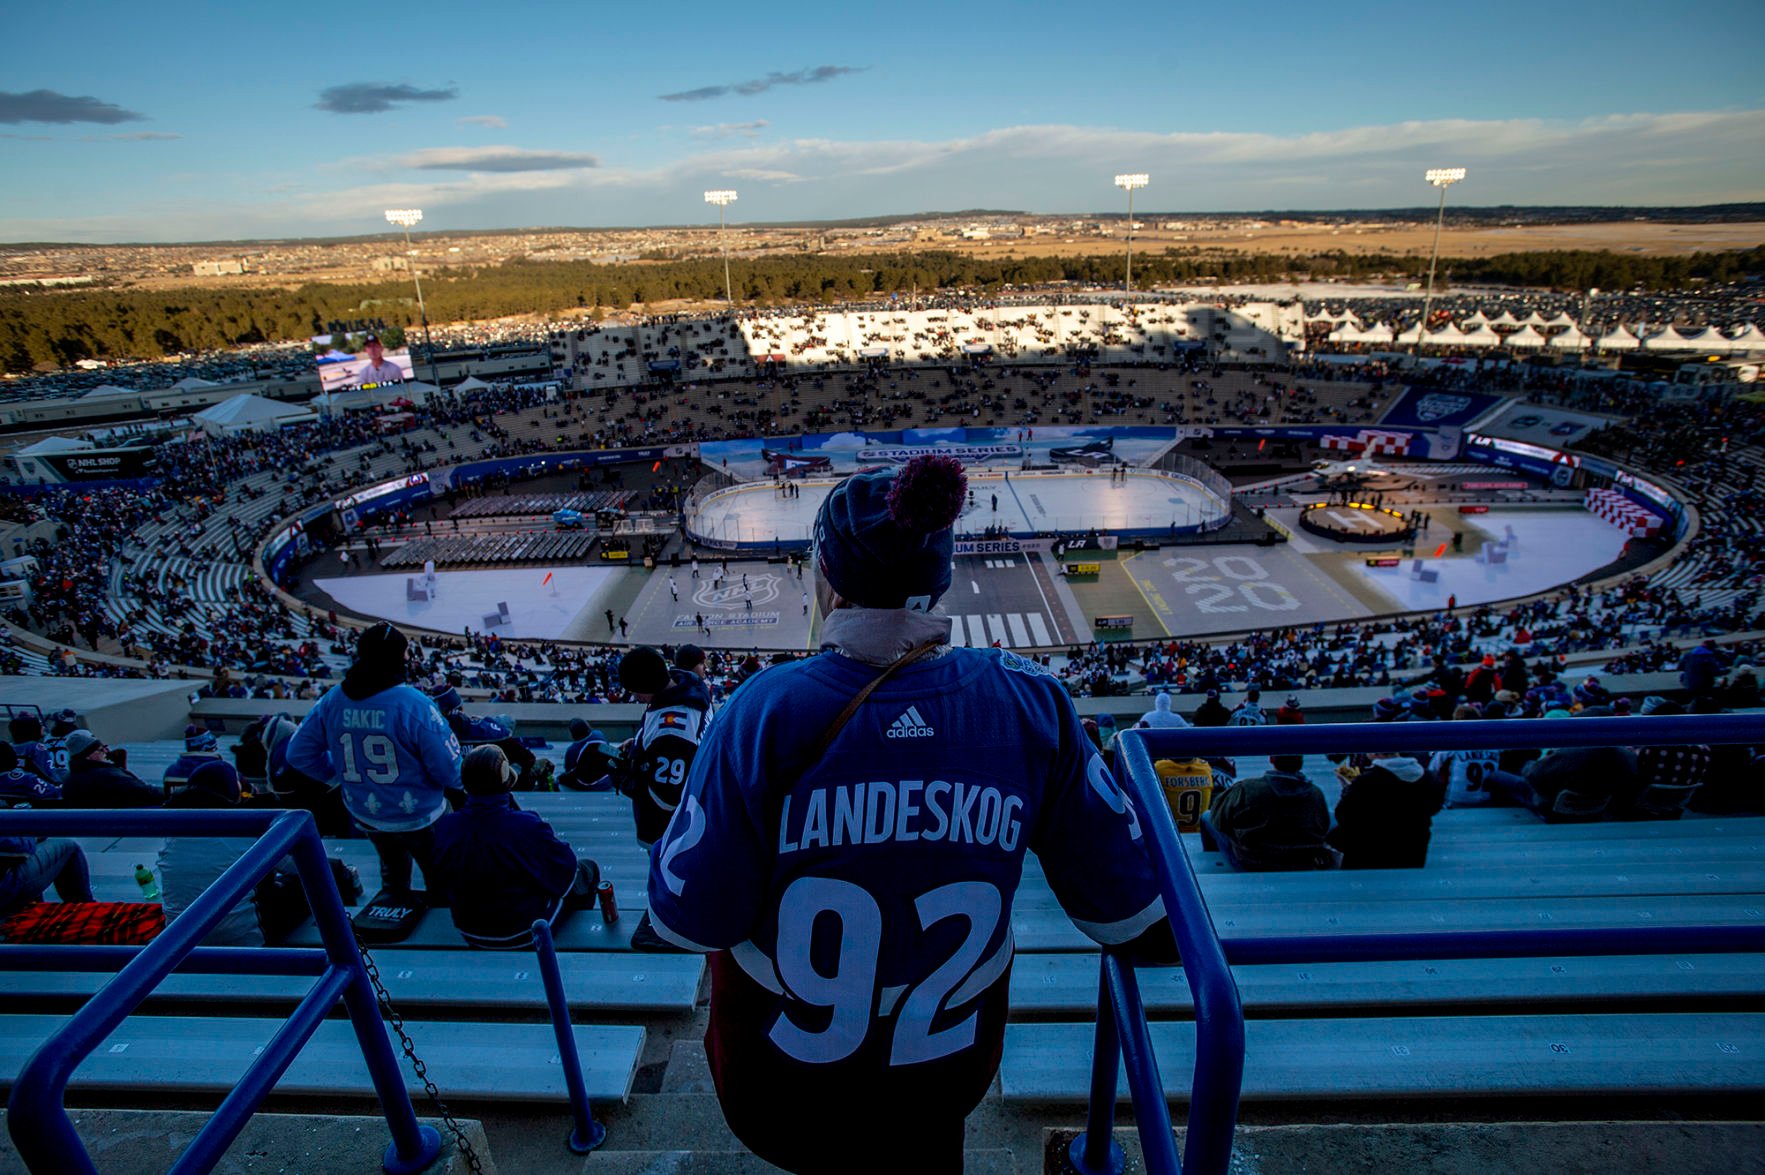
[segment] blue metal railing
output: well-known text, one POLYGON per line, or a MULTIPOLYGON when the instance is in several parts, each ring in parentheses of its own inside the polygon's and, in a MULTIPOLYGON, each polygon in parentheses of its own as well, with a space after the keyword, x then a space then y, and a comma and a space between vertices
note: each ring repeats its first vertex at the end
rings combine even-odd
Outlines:
POLYGON ((31 1171, 96 1175, 96 1169, 64 1106, 66 1089, 74 1071, 174 969, 223 974, 287 974, 316 976, 315 983, 169 1170, 176 1175, 210 1172, 339 998, 346 1006, 392 1137, 382 1164, 389 1175, 421 1172, 440 1152, 439 1132, 417 1121, 313 819, 307 812, 277 810, 260 812, 176 811, 0 812, 0 836, 254 836, 257 841, 151 943, 143 947, 70 947, 15 945, 0 946, 0 968, 99 970, 121 965, 115 976, 36 1049, 15 1078, 8 1101, 7 1126, 22 1159, 31 1171), (202 938, 264 879, 285 855, 293 858, 322 938, 322 949, 234 949, 198 947, 202 938))
POLYGON ((1183 1158, 1178 1163, 1169 1112, 1131 962, 1104 952, 1087 1129, 1073 1144, 1068 1156, 1083 1175, 1122 1171, 1122 1154, 1111 1138, 1118 1066, 1125 1066, 1147 1170, 1156 1175, 1222 1175, 1227 1170, 1242 1083, 1244 1028, 1240 1001, 1228 964, 1369 961, 1416 959, 1579 956, 1695 952, 1765 952, 1765 926, 1663 926, 1561 930, 1248 937, 1218 938, 1153 766, 1154 758, 1389 751, 1401 753, 1450 750, 1641 746, 1751 744, 1765 741, 1757 715, 1718 715, 1530 721, 1312 725, 1127 731, 1117 740, 1118 774, 1138 806, 1142 827, 1151 834, 1155 869, 1181 950, 1184 975, 1193 995, 1197 1035, 1196 1060, 1183 1158))
POLYGON ((607 1129, 593 1117, 570 1017, 569 1008, 554 944, 551 924, 541 918, 532 924, 535 947, 559 1051, 559 1058, 572 1108, 574 1123, 566 1144, 574 1154, 587 1154, 604 1144, 607 1129))

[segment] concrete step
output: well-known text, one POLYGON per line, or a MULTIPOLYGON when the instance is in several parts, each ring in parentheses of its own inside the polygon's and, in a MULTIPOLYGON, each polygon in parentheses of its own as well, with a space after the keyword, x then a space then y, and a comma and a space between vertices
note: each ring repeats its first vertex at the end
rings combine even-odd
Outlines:
MULTIPOLYGON (((1535 1175, 1542 1171, 1579 1175, 1654 1175, 1665 1170, 1680 1175, 1730 1175, 1765 1171, 1765 1125, 1748 1122, 1597 1122, 1426 1123, 1239 1126, 1229 1170, 1235 1175, 1314 1175, 1318 1172, 1428 1172, 1432 1175, 1535 1175)), ((1073 1175, 1065 1156, 1077 1129, 1057 1128, 1046 1131, 1044 1175, 1073 1175)), ((1145 1170, 1138 1135, 1132 1128, 1117 1127, 1114 1137, 1125 1153, 1128 1172, 1145 1170)), ((1175 1130, 1180 1156, 1185 1129, 1175 1130)))
MULTIPOLYGON (((378 1175, 390 1137, 383 1117, 315 1114, 259 1114, 255 1115, 213 1169, 216 1175, 279 1175, 290 1172, 325 1172, 334 1175, 378 1175)), ((205 1112, 114 1109, 73 1110, 71 1118, 97 1169, 108 1175, 162 1175, 212 1116, 205 1112)), ((443 1151, 424 1175, 459 1175, 470 1169, 449 1131, 439 1120, 423 1118, 443 1135, 443 1151)), ((483 1126, 474 1119, 460 1122, 485 1174, 498 1175, 483 1126)), ((0 1171, 16 1172, 25 1170, 7 1132, 0 1132, 0 1171)))

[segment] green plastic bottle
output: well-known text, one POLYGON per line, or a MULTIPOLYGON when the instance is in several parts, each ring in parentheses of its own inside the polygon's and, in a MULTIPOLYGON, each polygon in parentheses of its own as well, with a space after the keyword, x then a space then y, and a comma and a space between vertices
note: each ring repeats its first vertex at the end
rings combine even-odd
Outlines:
POLYGON ((142 890, 144 901, 160 901, 161 892, 153 871, 142 865, 138 864, 135 873, 135 879, 142 890))

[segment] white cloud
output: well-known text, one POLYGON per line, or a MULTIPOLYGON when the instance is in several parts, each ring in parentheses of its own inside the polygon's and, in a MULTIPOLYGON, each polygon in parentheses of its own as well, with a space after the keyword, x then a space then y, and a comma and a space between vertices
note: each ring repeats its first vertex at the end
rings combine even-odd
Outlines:
POLYGON ((690 133, 694 138, 702 140, 715 140, 739 137, 750 139, 757 138, 771 123, 764 118, 742 122, 730 122, 690 127, 690 133))
POLYGON ((1449 120, 1340 128, 1293 135, 1183 131, 1162 133, 1064 125, 1005 127, 954 140, 725 140, 652 167, 598 166, 595 155, 505 147, 435 147, 387 160, 340 161, 315 173, 315 191, 249 205, 183 206, 168 198, 99 219, 58 217, 0 219, 0 239, 179 239, 369 231, 385 208, 403 204, 446 211, 425 225, 472 227, 559 224, 691 223, 703 219, 702 190, 741 181, 765 187, 744 197, 738 210, 757 220, 835 218, 966 207, 1006 207, 1038 212, 1084 212, 1121 207, 1109 177, 1123 170, 1147 171, 1153 181, 1136 205, 1150 211, 1415 207, 1433 200, 1420 175, 1426 167, 1464 165, 1471 174, 1451 195, 1454 204, 1693 204, 1765 200, 1765 110, 1612 115, 1581 120, 1449 120), (348 188, 375 164, 462 174, 436 182, 387 182, 348 188))
POLYGON ((398 166, 420 170, 445 170, 489 172, 549 171, 599 167, 601 162, 596 155, 578 152, 540 151, 506 146, 487 146, 483 147, 442 147, 422 149, 394 158, 398 166))
POLYGON ((508 125, 507 120, 499 116, 491 115, 474 115, 456 118, 456 124, 462 126, 476 126, 491 129, 505 129, 508 125))

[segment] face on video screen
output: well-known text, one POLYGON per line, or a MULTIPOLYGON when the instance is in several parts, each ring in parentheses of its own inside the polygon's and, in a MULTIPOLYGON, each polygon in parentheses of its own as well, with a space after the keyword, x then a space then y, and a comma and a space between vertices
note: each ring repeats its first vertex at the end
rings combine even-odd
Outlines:
POLYGON ((315 336, 312 341, 323 391, 328 392, 404 382, 413 379, 413 368, 408 349, 401 347, 389 350, 376 334, 315 336))

